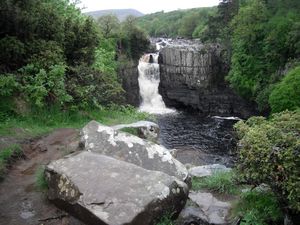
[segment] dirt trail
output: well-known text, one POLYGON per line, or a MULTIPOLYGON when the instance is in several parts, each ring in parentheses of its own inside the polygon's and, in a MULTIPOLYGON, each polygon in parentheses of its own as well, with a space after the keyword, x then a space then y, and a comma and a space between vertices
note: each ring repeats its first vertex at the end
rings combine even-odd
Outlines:
POLYGON ((25 155, 25 159, 20 160, 12 166, 4 180, 5 181, 0 182, 0 224, 3 225, 55 225, 80 225, 84 224, 80 222, 66 213, 58 209, 47 200, 45 194, 37 190, 35 186, 35 174, 37 169, 42 165, 46 165, 49 161, 57 159, 67 154, 76 150, 78 145, 78 130, 72 129, 59 129, 48 135, 39 139, 30 141, 22 145, 25 155))

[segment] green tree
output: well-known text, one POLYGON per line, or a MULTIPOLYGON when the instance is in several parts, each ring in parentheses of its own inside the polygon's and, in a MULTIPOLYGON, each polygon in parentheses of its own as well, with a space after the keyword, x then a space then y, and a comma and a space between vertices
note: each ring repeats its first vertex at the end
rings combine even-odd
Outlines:
POLYGON ((299 152, 300 142, 299 136, 300 130, 300 111, 289 112, 276 113, 268 120, 262 117, 253 117, 244 122, 238 122, 235 126, 240 140, 238 144, 239 148, 239 159, 237 167, 240 180, 254 185, 258 185, 262 183, 269 185, 280 201, 282 208, 286 211, 300 212, 300 182, 299 178, 300 166, 300 156, 299 152))
POLYGON ((105 38, 112 37, 112 36, 116 36, 120 30, 120 23, 118 19, 115 15, 109 14, 111 15, 105 15, 99 18, 98 17, 97 23, 99 24, 101 31, 101 32, 105 38))
POLYGON ((277 84, 271 93, 269 98, 269 102, 272 110, 272 112, 280 112, 286 110, 294 110, 300 107, 300 88, 299 90, 300 84, 300 67, 298 66, 287 74, 280 83, 277 84))

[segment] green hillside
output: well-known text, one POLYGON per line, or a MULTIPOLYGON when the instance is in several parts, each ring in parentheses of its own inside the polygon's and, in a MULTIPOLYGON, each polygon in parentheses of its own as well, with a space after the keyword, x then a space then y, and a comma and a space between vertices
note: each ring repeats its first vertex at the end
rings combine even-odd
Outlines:
POLYGON ((200 37, 202 32, 205 30, 206 26, 209 16, 215 14, 218 8, 214 7, 210 7, 208 8, 197 8, 185 10, 178 10, 166 13, 163 11, 143 16, 138 18, 137 24, 142 28, 147 31, 150 36, 155 37, 167 36, 168 37, 175 37, 179 36, 189 38, 196 38, 200 37))

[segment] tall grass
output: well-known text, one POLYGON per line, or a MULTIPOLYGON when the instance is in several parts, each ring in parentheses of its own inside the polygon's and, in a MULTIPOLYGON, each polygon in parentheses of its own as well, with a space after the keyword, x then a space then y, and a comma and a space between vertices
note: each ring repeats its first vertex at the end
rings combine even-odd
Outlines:
POLYGON ((95 120, 103 124, 108 125, 115 125, 121 123, 130 123, 135 122, 139 120, 152 119, 149 114, 145 113, 138 112, 135 108, 127 106, 112 106, 96 110, 76 111, 62 111, 54 107, 46 109, 41 110, 33 110, 30 114, 23 116, 16 116, 8 118, 0 124, 0 135, 19 136, 35 136, 47 133, 57 128, 79 128, 83 126, 91 120, 95 120))
POLYGON ((236 183, 235 181, 234 172, 230 171, 231 172, 217 172, 212 175, 207 177, 201 178, 194 177, 192 180, 192 189, 195 190, 207 189, 213 191, 213 192, 229 194, 238 194, 239 192, 239 188, 236 183))
POLYGON ((35 186, 36 186, 38 190, 43 191, 47 190, 48 188, 48 184, 45 177, 45 168, 42 166, 38 168, 35 174, 35 186))

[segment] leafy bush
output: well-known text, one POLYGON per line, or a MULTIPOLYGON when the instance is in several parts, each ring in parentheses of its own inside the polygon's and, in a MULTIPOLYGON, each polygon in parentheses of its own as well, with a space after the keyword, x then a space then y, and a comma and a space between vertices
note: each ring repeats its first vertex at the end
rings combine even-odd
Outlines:
POLYGON ((7 36, 1 39, 0 37, 0 73, 3 71, 7 71, 17 69, 23 62, 24 64, 25 48, 25 44, 18 39, 17 37, 7 36))
POLYGON ((98 108, 102 105, 108 105, 111 103, 123 103, 123 98, 122 94, 124 91, 121 86, 117 79, 116 74, 103 73, 97 69, 93 69, 93 68, 82 65, 83 66, 71 67, 69 69, 68 74, 66 82, 68 92, 74 99, 73 103, 75 107, 82 109, 94 107, 94 108, 98 108))
POLYGON ((16 89, 18 85, 18 84, 14 75, 12 74, 0 74, 0 95, 1 97, 6 96, 11 96, 16 89))
POLYGON ((239 161, 237 166, 239 177, 243 180, 251 184, 257 185, 263 183, 268 184, 279 199, 282 206, 286 206, 296 211, 300 212, 300 182, 299 178, 300 164, 300 111, 289 112, 289 110, 281 113, 275 114, 268 120, 258 117, 251 118, 246 122, 241 121, 236 124, 235 128, 240 139, 238 144, 239 148, 239 161))
POLYGON ((262 191, 258 191, 252 190, 254 191, 248 191, 241 194, 239 202, 234 206, 233 213, 234 215, 242 218, 241 225, 253 225, 251 224, 260 225, 267 225, 273 222, 277 222, 281 220, 283 216, 280 208, 279 203, 275 195, 271 192, 262 191))
POLYGON ((64 83, 65 79, 65 65, 56 65, 50 66, 49 70, 41 69, 32 64, 29 64, 19 70, 21 74, 22 91, 25 93, 34 105, 40 107, 44 106, 46 102, 49 103, 56 103, 60 105, 64 103, 72 100, 71 96, 67 94, 64 83))
POLYGON ((222 193, 230 194, 234 194, 238 193, 238 188, 236 183, 234 179, 234 173, 232 172, 217 172, 212 175, 207 177, 201 178, 193 177, 192 182, 192 188, 193 190, 208 189, 215 192, 222 193))
POLYGON ((283 79, 279 84, 277 84, 271 93, 269 99, 269 103, 273 112, 280 112, 286 110, 294 110, 300 107, 300 88, 299 90, 300 84, 300 67, 296 67, 296 68, 290 71, 283 79))

